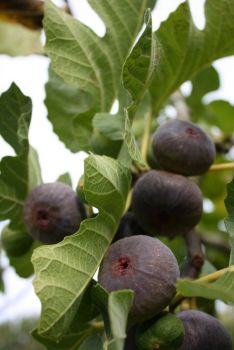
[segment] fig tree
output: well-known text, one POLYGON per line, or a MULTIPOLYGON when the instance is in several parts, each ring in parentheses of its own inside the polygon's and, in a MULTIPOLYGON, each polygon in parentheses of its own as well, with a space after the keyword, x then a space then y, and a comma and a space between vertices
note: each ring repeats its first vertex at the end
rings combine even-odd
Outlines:
POLYGON ((132 209, 140 226, 149 234, 153 236, 158 235, 164 235, 171 238, 178 234, 184 234, 191 230, 201 220, 203 201, 201 192, 199 188, 194 182, 183 176, 159 170, 152 170, 141 176, 134 186, 132 196, 132 209))
POLYGON ((176 259, 170 249, 157 239, 147 236, 139 235, 121 239, 111 245, 107 253, 104 258, 99 271, 98 278, 99 283, 109 292, 124 289, 132 289, 134 292, 134 300, 132 309, 130 313, 130 319, 134 322, 148 319, 160 312, 169 304, 175 293, 175 283, 179 275, 179 268, 176 259))
POLYGON ((207 171, 214 160, 216 152, 214 143, 202 129, 193 123, 176 119, 165 124, 159 127, 154 134, 152 140, 152 153, 162 169, 184 175, 188 176, 199 175, 207 171))
POLYGON ((51 244, 59 242, 66 236, 75 233, 79 228, 81 220, 84 218, 85 212, 83 205, 78 198, 76 194, 71 187, 63 183, 56 182, 54 183, 48 183, 40 185, 33 189, 29 194, 24 205, 24 221, 30 235, 35 239, 47 244, 51 244))
POLYGON ((178 316, 182 321, 184 325, 185 331, 185 335, 184 340, 182 346, 178 349, 183 350, 195 350, 199 349, 206 350, 232 350, 232 344, 230 336, 227 331, 221 323, 214 317, 203 312, 195 310, 187 310, 179 313, 178 316))

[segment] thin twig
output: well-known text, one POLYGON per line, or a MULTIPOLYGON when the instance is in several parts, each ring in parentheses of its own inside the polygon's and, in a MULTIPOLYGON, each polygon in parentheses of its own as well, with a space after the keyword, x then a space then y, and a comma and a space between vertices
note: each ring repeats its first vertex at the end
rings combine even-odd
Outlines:
MULTIPOLYGON (((205 276, 203 276, 198 279, 193 282, 195 283, 210 283, 215 281, 227 272, 234 272, 234 265, 232 265, 228 267, 214 272, 205 276)), ((175 309, 178 304, 185 298, 186 298, 182 293, 178 292, 177 293, 173 299, 170 304, 170 309, 171 311, 175 309)))
POLYGON ((208 172, 213 172, 217 171, 230 169, 234 169, 234 162, 228 162, 230 163, 215 164, 211 166, 208 170, 208 172))
POLYGON ((196 232, 195 230, 191 230, 191 231, 187 233, 185 237, 187 249, 187 259, 183 267, 183 270, 182 277, 197 278, 204 263, 204 256, 202 250, 201 244, 201 240, 199 236, 196 232))

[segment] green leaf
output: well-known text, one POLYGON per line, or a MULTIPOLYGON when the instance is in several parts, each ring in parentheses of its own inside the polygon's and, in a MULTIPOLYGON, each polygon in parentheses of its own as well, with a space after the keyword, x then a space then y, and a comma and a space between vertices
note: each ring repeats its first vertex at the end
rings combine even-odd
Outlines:
POLYGON ((92 128, 90 115, 92 116, 95 111, 93 107, 94 102, 92 97, 90 94, 83 91, 68 84, 50 68, 49 71, 49 79, 46 85, 46 96, 45 103, 48 110, 48 118, 53 126, 54 132, 58 135, 60 139, 72 152, 76 152, 81 149, 85 150, 90 148, 90 138, 92 134, 92 128))
POLYGON ((230 237, 231 250, 230 259, 230 265, 233 265, 234 263, 234 177, 231 182, 227 185, 227 196, 225 200, 225 205, 228 213, 228 217, 224 220, 225 225, 230 237))
POLYGON ((30 148, 28 141, 28 132, 31 118, 32 106, 31 99, 23 95, 19 89, 15 84, 12 84, 8 91, 2 94, 0 98, 0 133, 4 140, 12 146, 17 156, 9 156, 5 157, 1 160, 0 167, 0 220, 11 219, 11 227, 14 229, 22 229, 23 225, 22 220, 22 210, 24 200, 29 190, 40 182, 41 179, 37 156, 35 151, 30 148))
POLYGON ((32 335, 37 341, 46 346, 47 350, 73 350, 78 349, 78 347, 82 344, 84 340, 92 334, 95 333, 94 329, 89 324, 85 324, 81 326, 79 331, 75 333, 69 333, 63 336, 62 339, 58 340, 52 340, 48 338, 44 337, 43 337, 39 334, 37 329, 35 329, 32 333, 32 335))
POLYGON ((33 266, 31 260, 32 255, 35 248, 39 247, 42 244, 36 241, 31 245, 31 248, 24 254, 19 256, 15 256, 9 255, 8 256, 10 263, 10 265, 14 268, 17 275, 21 277, 22 278, 27 278, 33 274, 34 272, 33 266))
POLYGON ((145 23, 146 27, 140 38, 137 43, 132 50, 125 63, 123 69, 123 84, 130 94, 132 98, 132 103, 128 109, 129 118, 131 122, 135 114, 137 109, 145 94, 155 73, 157 61, 156 41, 152 31, 152 21, 151 14, 148 9, 145 14, 145 23))
POLYGON ((122 140, 124 136, 124 118, 122 114, 110 115, 112 114, 106 113, 98 113, 94 116, 93 121, 93 126, 103 135, 111 140, 122 140))
POLYGON ((101 337, 97 335, 93 335, 93 336, 88 337, 82 344, 79 348, 78 350, 89 350, 93 349, 97 350, 101 350, 103 349, 102 345, 102 341, 101 337))
POLYGON ((43 51, 40 39, 41 31, 34 31, 27 29, 21 25, 5 23, 0 23, 0 54, 6 54, 12 56, 17 56, 28 55, 37 53, 38 54, 43 52, 43 51), (20 41, 20 46, 19 44, 20 41))
POLYGON ((140 153, 138 145, 131 127, 134 117, 139 106, 142 101, 152 79, 156 66, 156 43, 152 31, 152 20, 150 11, 148 9, 145 14, 145 23, 146 27, 140 38, 125 62, 123 69, 123 84, 130 94, 132 98, 132 102, 125 112, 125 125, 124 142, 128 151, 129 155, 133 161, 141 167, 144 168, 145 166, 140 153))
POLYGON ((196 28, 193 22, 189 7, 188 2, 182 3, 175 12, 171 14, 167 20, 163 22, 158 30, 155 34, 157 39, 157 44, 160 48, 158 53, 159 55, 157 62, 156 71, 150 89, 152 100, 152 106, 154 113, 158 112, 172 92, 174 91, 184 82, 191 79, 198 72, 208 66, 216 59, 234 54, 234 39, 233 35, 234 27, 234 11, 233 0, 207 0, 205 5, 206 25, 205 29, 201 31, 196 28))
POLYGON ((109 294, 108 303, 108 309, 110 320, 111 330, 113 339, 110 342, 110 348, 108 345, 108 349, 119 350, 123 350, 125 340, 126 336, 126 331, 128 316, 130 310, 133 302, 134 294, 133 290, 122 290, 118 291, 114 291, 109 294))
POLYGON ((60 101, 56 107, 56 93, 57 87, 55 81, 48 85, 47 92, 47 105, 50 119, 54 125, 54 129, 64 143, 74 152, 80 149, 91 150, 89 142, 92 132, 92 119, 96 112, 109 112, 115 99, 119 94, 120 90, 119 81, 123 64, 141 27, 145 9, 154 7, 156 0, 136 0, 132 2, 125 0, 116 1, 112 0, 88 0, 91 6, 103 20, 106 26, 106 34, 103 38, 99 37, 87 27, 58 8, 47 0, 45 4, 45 15, 44 26, 46 34, 46 50, 52 61, 52 69, 63 78, 65 82, 74 85, 75 87, 66 88, 63 99, 61 88, 60 101), (66 109, 62 109, 63 113, 56 113, 55 110, 65 101, 67 94, 66 90, 68 90, 73 105, 77 104, 86 105, 86 101, 90 101, 87 109, 76 114, 67 113, 66 109))
POLYGON ((234 106, 229 103, 228 101, 220 100, 215 100, 217 101, 213 101, 206 106, 210 121, 211 122, 213 126, 214 124, 220 128, 223 133, 227 134, 231 134, 234 129, 234 106))
POLYGON ((29 191, 30 191, 36 186, 40 185, 42 183, 41 170, 39 162, 38 154, 36 150, 31 146, 30 145, 28 156, 28 161, 30 170, 28 174, 29 176, 29 185, 28 183, 29 191))
POLYGON ((128 116, 128 112, 126 109, 125 114, 125 127, 124 142, 128 151, 129 155, 133 161, 141 167, 143 168, 145 167, 145 163, 143 162, 139 148, 135 137, 132 129, 131 128, 131 123, 128 116))
POLYGON ((217 299, 222 301, 226 303, 234 303, 234 272, 227 272, 219 278, 213 283, 207 283, 195 281, 187 279, 181 279, 177 281, 177 290, 185 296, 188 297, 200 297, 213 300, 217 299))
POLYGON ((66 184, 72 187, 72 182, 70 174, 67 172, 63 174, 58 177, 57 182, 61 182, 66 184))
POLYGON ((79 306, 80 298, 98 267, 108 247, 112 240, 120 219, 124 210, 126 198, 130 187, 130 175, 129 170, 121 166, 119 162, 113 159, 103 156, 90 155, 85 161, 85 172, 84 185, 85 197, 89 204, 99 209, 99 214, 95 218, 84 220, 81 224, 79 232, 71 236, 67 237, 60 243, 53 245, 41 247, 34 252, 32 259, 34 265, 36 277, 34 283, 35 289, 42 303, 42 313, 39 328, 39 334, 43 336, 48 336, 54 339, 60 338, 67 330, 79 306))
POLYGON ((210 92, 218 89, 220 85, 219 81, 219 77, 218 73, 214 67, 210 66, 210 67, 204 69, 197 74, 192 80, 192 91, 190 95, 186 100, 189 105, 194 109, 195 107, 195 109, 200 105, 202 104, 202 100, 203 96, 210 92))
POLYGON ((92 289, 92 295, 95 306, 96 305, 100 312, 101 312, 104 323, 106 336, 109 338, 111 337, 111 332, 110 321, 108 311, 108 299, 109 297, 108 293, 102 286, 97 283, 92 289))
POLYGON ((12 230, 8 225, 3 228, 3 229, 1 233, 1 244, 8 256, 20 256, 28 252, 33 243, 33 239, 29 234, 24 231, 20 231, 12 230))

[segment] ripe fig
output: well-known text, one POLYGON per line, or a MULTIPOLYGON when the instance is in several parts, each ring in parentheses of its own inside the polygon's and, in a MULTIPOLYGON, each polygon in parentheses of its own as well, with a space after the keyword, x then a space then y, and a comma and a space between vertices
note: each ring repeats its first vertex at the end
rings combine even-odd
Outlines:
POLYGON ((176 315, 166 312, 162 312, 154 318, 143 323, 139 326, 136 333, 136 337, 137 349, 142 350, 152 350, 156 349, 165 350, 176 350, 183 343, 184 333, 184 327, 182 322, 176 315))
POLYGON ((206 172, 214 160, 216 153, 214 143, 202 129, 193 123, 176 119, 165 124, 159 127, 154 134, 152 140, 152 151, 154 156, 161 168, 172 172, 188 176, 199 175, 206 172))
POLYGON ((185 335, 184 340, 182 346, 178 349, 183 350, 195 350, 199 349, 206 350, 232 350, 232 344, 230 336, 227 331, 224 327, 217 319, 212 316, 200 311, 194 310, 187 310, 179 313, 178 316, 183 322, 185 330, 185 335))
POLYGON ((164 235, 171 238, 178 234, 184 234, 191 230, 199 221, 201 217, 203 201, 201 192, 199 188, 194 182, 183 176, 159 170, 151 170, 140 178, 134 186, 132 196, 132 209, 141 227, 149 234, 153 236, 158 235, 164 235))
POLYGON ((160 312, 167 306, 174 295, 176 290, 175 285, 176 280, 179 276, 179 268, 176 259, 170 249, 157 239, 147 236, 139 235, 121 239, 111 245, 107 253, 104 258, 99 271, 98 278, 99 283, 109 292, 124 289, 131 289, 135 292, 133 305, 130 314, 130 319, 133 323, 151 318, 156 314, 160 312))
POLYGON ((141 228, 137 221, 133 212, 129 211, 123 215, 123 216, 120 221, 119 226, 114 237, 113 242, 117 241, 117 240, 135 235, 141 235, 145 234, 144 230, 141 228))
POLYGON ((24 205, 24 221, 30 235, 35 239, 47 244, 52 244, 61 241, 65 236, 73 234, 78 230, 81 221, 85 216, 85 210, 82 204, 71 187, 63 183, 55 182, 57 183, 48 183, 40 185, 33 189, 29 194, 24 205))

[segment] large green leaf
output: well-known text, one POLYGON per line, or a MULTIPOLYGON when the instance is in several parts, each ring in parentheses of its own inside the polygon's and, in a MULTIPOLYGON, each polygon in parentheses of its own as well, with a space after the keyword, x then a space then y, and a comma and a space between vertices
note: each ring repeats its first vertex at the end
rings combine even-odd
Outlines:
POLYGON ((123 64, 142 25, 144 13, 147 8, 153 8, 156 0, 136 0, 132 3, 128 0, 121 0, 117 2, 113 0, 90 0, 89 3, 106 24, 106 34, 103 38, 99 37, 87 27, 59 9, 48 0, 46 1, 44 26, 46 34, 46 50, 52 61, 52 69, 68 83, 77 87, 79 89, 66 87, 64 91, 64 98, 56 99, 56 92, 59 88, 55 80, 49 82, 46 101, 49 117, 53 124, 55 131, 63 142, 73 151, 81 149, 88 150, 90 146, 88 141, 92 132, 92 118, 96 112, 109 112, 114 100, 118 96, 121 89, 119 81, 123 64), (62 105, 68 95, 73 107, 77 104, 76 115, 66 111, 62 105), (85 106, 87 101, 91 101, 85 112, 79 110, 78 105, 85 106), (62 114, 54 112, 61 106, 62 114), (73 131, 73 122, 75 127, 73 131))
POLYGON ((215 60, 230 55, 234 55, 234 0, 207 0, 205 5, 206 25, 205 29, 201 31, 196 28, 193 22, 189 7, 188 2, 182 3, 175 12, 171 14, 167 20, 163 22, 158 30, 155 34, 157 39, 158 46, 160 47, 158 60, 154 79, 151 85, 150 90, 152 98, 152 103, 153 111, 156 112, 160 109, 172 92, 174 91, 184 82, 191 79, 196 73, 211 64, 215 60))
POLYGON ((109 342, 108 349, 113 350, 123 350, 125 340, 126 336, 126 331, 128 316, 130 310, 132 305, 134 296, 134 292, 130 290, 121 290, 119 291, 114 291, 109 294, 108 303, 108 309, 110 320, 111 330, 113 339, 109 342))
POLYGON ((83 324, 85 325, 80 326, 80 330, 76 332, 72 333, 69 333, 63 336, 61 340, 58 340, 60 341, 48 339, 50 338, 43 337, 39 334, 37 330, 32 331, 32 336, 39 342, 44 345, 45 345, 47 350, 77 350, 79 346, 83 343, 85 339, 96 332, 98 332, 93 329, 92 325, 87 324, 83 324))
POLYGON ((79 348, 79 350, 89 350, 93 349, 98 350, 103 350, 102 344, 102 340, 100 336, 96 335, 93 335, 86 339, 79 348))
POLYGON ((136 111, 146 92, 154 75, 156 69, 157 59, 156 41, 152 31, 152 21, 151 14, 148 9, 145 14, 145 23, 146 27, 144 31, 139 39, 137 43, 132 50, 125 63, 123 69, 123 84, 130 94, 132 98, 132 103, 128 109, 129 118, 132 121, 136 111))
POLYGON ((75 152, 81 149, 85 150, 90 148, 90 138, 92 134, 92 127, 89 115, 94 113, 93 106, 94 103, 91 95, 68 84, 50 68, 49 71, 49 80, 46 86, 46 97, 45 101, 48 111, 48 117, 52 124, 55 132, 71 151, 75 152))
POLYGON ((195 281, 187 279, 182 279, 177 281, 177 290, 185 296, 190 297, 200 297, 214 300, 216 299, 221 300, 227 303, 234 303, 234 272, 228 272, 223 275, 216 281, 212 283, 207 283, 195 281))
POLYGON ((214 125, 214 124, 220 128, 223 133, 228 134, 232 134, 232 133, 234 129, 234 106, 229 103, 228 101, 220 100, 216 100, 209 103, 206 107, 207 111, 209 114, 209 118, 210 122, 214 125))
POLYGON ((9 228, 14 235, 16 234, 18 237, 25 236, 25 241, 12 242, 12 237, 8 239, 8 244, 12 245, 19 245, 13 248, 18 252, 20 256, 13 256, 11 250, 6 249, 9 258, 10 264, 14 267, 17 274, 22 277, 29 277, 33 272, 33 267, 31 263, 31 257, 33 249, 39 244, 36 242, 30 247, 19 247, 20 242, 25 245, 28 240, 26 236, 26 232, 22 218, 22 211, 25 198, 30 190, 41 182, 41 176, 37 153, 28 143, 28 134, 31 117, 32 107, 31 99, 23 95, 16 85, 12 84, 8 91, 2 94, 0 98, 0 133, 7 143, 11 145, 17 155, 9 156, 3 158, 0 163, 0 220, 10 219, 10 224, 9 228))
POLYGON ((21 229, 23 225, 22 220, 22 210, 23 202, 29 190, 40 182, 40 171, 36 151, 30 148, 28 141, 28 133, 31 117, 32 106, 31 99, 23 95, 19 89, 15 84, 12 84, 8 91, 2 94, 0 98, 0 133, 7 143, 11 145, 15 151, 16 156, 7 156, 2 159, 0 165, 0 220, 10 219, 12 228, 21 229))
POLYGON ((230 238, 231 248, 230 261, 230 265, 234 264, 234 177, 231 182, 227 185, 227 196, 225 200, 225 205, 228 213, 228 217, 224 220, 226 228, 229 234, 230 238))
POLYGON ((192 85, 192 90, 190 95, 186 100, 186 101, 192 109, 193 113, 203 105, 202 100, 202 99, 206 94, 219 88, 219 77, 218 73, 214 67, 210 66, 210 67, 204 69, 197 74, 196 75, 191 81, 192 85))
POLYGON ((40 39, 41 31, 33 31, 26 28, 20 25, 16 24, 4 23, 0 23, 0 54, 5 54, 13 56, 26 55, 37 53, 42 53, 43 51, 40 39), (19 44, 20 41, 20 46, 19 44))
POLYGON ((123 68, 123 84, 130 94, 132 98, 132 103, 125 111, 125 118, 124 139, 125 147, 133 161, 141 167, 144 167, 144 162, 142 161, 140 152, 135 137, 131 128, 132 122, 138 108, 149 86, 156 68, 156 43, 152 31, 152 21, 150 11, 148 10, 145 15, 145 23, 146 27, 144 31, 129 56, 128 56, 123 68))
POLYGON ((34 282, 34 286, 42 304, 42 313, 39 328, 39 334, 43 336, 49 336, 52 338, 57 339, 65 333, 74 317, 79 305, 81 296, 98 267, 108 247, 112 240, 121 216, 123 212, 130 184, 130 177, 129 170, 122 167, 120 163, 110 158, 91 155, 85 161, 85 167, 84 188, 86 200, 93 206, 99 209, 99 214, 94 218, 83 221, 78 233, 68 237, 58 244, 38 248, 34 253, 32 259, 35 269, 36 278, 34 282))

